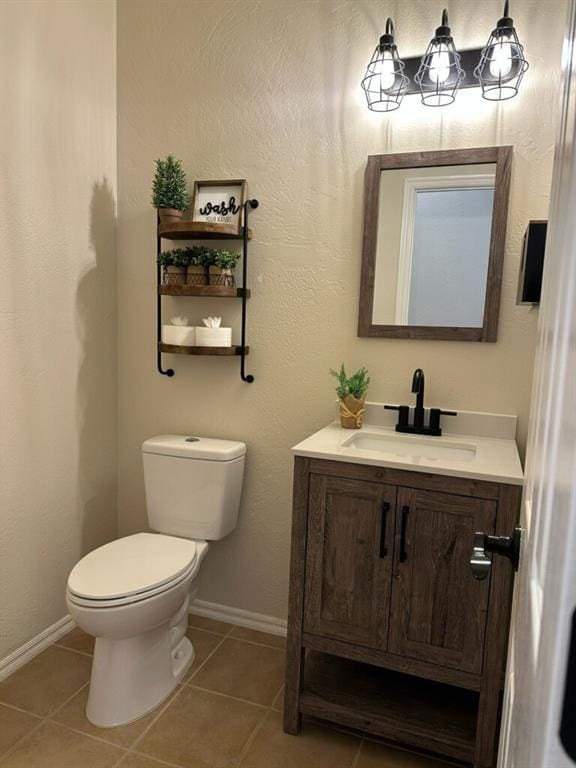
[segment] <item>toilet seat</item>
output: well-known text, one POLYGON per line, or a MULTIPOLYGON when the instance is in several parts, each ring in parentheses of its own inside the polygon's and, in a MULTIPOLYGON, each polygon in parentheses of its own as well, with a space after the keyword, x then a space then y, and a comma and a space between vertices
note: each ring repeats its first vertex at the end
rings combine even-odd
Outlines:
POLYGON ((99 608, 115 607, 144 600, 172 589, 189 577, 196 568, 198 555, 196 541, 158 534, 140 533, 111 542, 88 554, 73 568, 68 581, 68 597, 74 603, 88 607, 99 608))
POLYGON ((182 582, 189 578, 190 574, 195 572, 196 568, 194 563, 186 572, 176 579, 168 583, 152 589, 137 594, 108 599, 110 600, 89 598, 76 595, 68 588, 67 593, 67 597, 70 602, 76 605, 96 609, 115 608, 141 602, 170 591, 176 587, 182 582))

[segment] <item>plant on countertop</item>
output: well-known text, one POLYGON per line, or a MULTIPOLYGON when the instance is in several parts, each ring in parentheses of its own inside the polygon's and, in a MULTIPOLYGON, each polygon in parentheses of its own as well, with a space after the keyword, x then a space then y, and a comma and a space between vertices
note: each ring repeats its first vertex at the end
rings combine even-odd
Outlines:
POLYGON ((172 155, 168 155, 165 159, 156 159, 156 169, 153 181, 152 194, 152 205, 159 210, 161 221, 165 223, 182 219, 182 213, 189 205, 189 196, 187 190, 186 175, 179 160, 172 155))
POLYGON ((230 287, 234 287, 235 281, 233 272, 240 258, 240 253, 236 252, 232 252, 224 249, 212 249, 211 251, 209 264, 210 280, 211 285, 230 287))
POLYGON ((343 362, 338 372, 330 368, 330 373, 339 381, 336 390, 339 399, 341 424, 342 428, 349 428, 356 429, 362 426, 365 409, 364 399, 366 395, 370 381, 367 369, 363 367, 356 371, 352 376, 348 377, 343 362))
POLYGON ((347 377, 343 362, 338 372, 330 368, 330 372, 338 381, 338 385, 336 389, 339 399, 342 400, 348 395, 352 395, 357 399, 364 399, 367 392, 370 381, 367 369, 363 367, 354 373, 351 377, 347 377))

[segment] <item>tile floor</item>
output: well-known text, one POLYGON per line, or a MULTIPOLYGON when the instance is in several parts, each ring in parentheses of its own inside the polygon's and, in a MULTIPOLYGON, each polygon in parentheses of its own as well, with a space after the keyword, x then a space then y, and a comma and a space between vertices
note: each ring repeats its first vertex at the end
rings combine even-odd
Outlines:
POLYGON ((195 616, 191 617, 188 635, 196 648, 196 659, 185 681, 160 708, 135 723, 113 729, 96 729, 85 718, 93 639, 75 629, 0 684, 0 768, 211 768, 446 768, 447 764, 430 760, 326 727, 305 723, 299 737, 286 736, 281 729, 281 713, 285 642, 282 638, 195 616))

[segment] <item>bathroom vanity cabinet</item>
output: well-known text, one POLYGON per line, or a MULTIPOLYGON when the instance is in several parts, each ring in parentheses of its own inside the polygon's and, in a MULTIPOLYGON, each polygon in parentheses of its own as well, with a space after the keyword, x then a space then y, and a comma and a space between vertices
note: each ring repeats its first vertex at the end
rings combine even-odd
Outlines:
POLYGON ((321 718, 404 744, 461 760, 480 768, 488 768, 495 763, 514 569, 507 559, 494 556, 489 577, 479 582, 471 576, 470 561, 474 531, 510 536, 518 517, 521 486, 354 463, 296 456, 285 704, 285 731, 298 734, 302 715, 321 718))

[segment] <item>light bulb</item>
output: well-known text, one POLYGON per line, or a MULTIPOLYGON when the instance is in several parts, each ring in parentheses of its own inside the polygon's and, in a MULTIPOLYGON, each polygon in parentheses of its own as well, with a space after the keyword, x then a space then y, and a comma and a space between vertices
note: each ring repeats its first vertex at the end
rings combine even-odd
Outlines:
POLYGON ((433 53, 429 70, 429 76, 432 81, 437 84, 444 83, 448 78, 450 74, 450 58, 448 50, 445 44, 441 43, 438 44, 435 52, 433 53))
POLYGON ((510 72, 512 68, 512 47, 509 36, 502 36, 499 42, 494 45, 492 51, 492 55, 489 67, 490 74, 495 78, 501 78, 507 76, 510 72))
POLYGON ((383 91, 389 91, 394 85, 396 76, 393 57, 391 51, 387 50, 383 52, 380 68, 380 89, 383 91))

